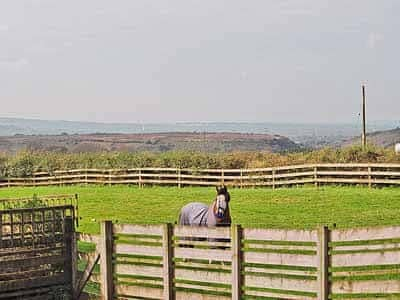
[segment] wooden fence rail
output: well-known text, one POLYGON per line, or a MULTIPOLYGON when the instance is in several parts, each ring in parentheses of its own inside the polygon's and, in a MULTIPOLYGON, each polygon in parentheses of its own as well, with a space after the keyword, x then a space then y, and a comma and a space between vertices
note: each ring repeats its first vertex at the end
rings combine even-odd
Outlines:
POLYGON ((100 236, 81 235, 81 240, 88 242, 95 242, 100 256, 100 278, 94 279, 101 283, 101 294, 103 299, 149 298, 154 299, 347 299, 367 299, 377 297, 393 299, 400 296, 400 227, 389 227, 337 230, 331 230, 326 227, 322 227, 315 230, 290 230, 243 228, 237 225, 220 228, 190 227, 166 225, 128 225, 114 224, 107 221, 102 223, 102 232, 100 236))
POLYGON ((243 188, 261 186, 275 188, 283 186, 293 186, 307 184, 321 185, 328 184, 347 184, 366 185, 370 187, 378 185, 400 185, 400 164, 310 164, 306 165, 299 165, 269 168, 247 169, 193 169, 159 168, 113 169, 81 169, 49 172, 38 172, 27 178, 0 178, 0 187, 56 185, 87 184, 100 184, 104 185, 127 184, 137 185, 141 187, 148 185, 172 185, 180 187, 187 186, 210 186, 222 184, 243 188))

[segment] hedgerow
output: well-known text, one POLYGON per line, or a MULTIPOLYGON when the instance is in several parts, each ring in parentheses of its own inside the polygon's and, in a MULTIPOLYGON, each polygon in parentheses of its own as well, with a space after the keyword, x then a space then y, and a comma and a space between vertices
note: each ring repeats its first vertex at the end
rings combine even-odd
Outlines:
POLYGON ((400 163, 400 155, 396 155, 393 150, 377 147, 370 145, 365 150, 357 146, 342 148, 326 148, 319 150, 289 153, 251 152, 211 153, 187 151, 177 151, 160 153, 146 152, 110 152, 88 153, 68 153, 23 151, 14 155, 0 154, 0 177, 30 177, 34 172, 43 171, 51 173, 57 170, 65 170, 83 168, 98 168, 102 169, 119 168, 162 167, 193 168, 256 168, 316 163, 400 163))

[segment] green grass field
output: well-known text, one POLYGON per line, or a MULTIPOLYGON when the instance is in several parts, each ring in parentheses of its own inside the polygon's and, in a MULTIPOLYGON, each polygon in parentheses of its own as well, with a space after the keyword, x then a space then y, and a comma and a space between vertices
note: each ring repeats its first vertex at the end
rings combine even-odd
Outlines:
MULTIPOLYGON (((231 211, 233 223, 240 224, 246 227, 293 228, 312 228, 323 224, 331 226, 335 223, 340 228, 400 224, 400 189, 396 188, 370 189, 362 187, 321 187, 317 189, 313 187, 303 187, 301 188, 279 189, 274 191, 270 189, 231 189, 231 211)), ((78 193, 80 198, 79 213, 81 217, 79 232, 97 233, 99 229, 98 221, 108 219, 122 223, 155 223, 176 222, 180 208, 188 202, 199 201, 210 204, 215 196, 215 188, 194 188, 150 187, 141 189, 137 187, 121 186, 72 186, 68 187, 12 188, 0 189, 0 198, 30 196, 35 193, 39 195, 53 194, 78 193)))

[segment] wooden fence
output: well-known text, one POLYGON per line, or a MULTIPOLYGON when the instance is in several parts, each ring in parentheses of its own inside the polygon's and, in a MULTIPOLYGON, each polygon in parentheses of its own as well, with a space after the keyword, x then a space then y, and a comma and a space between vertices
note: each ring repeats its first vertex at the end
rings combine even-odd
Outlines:
POLYGON ((38 172, 27 178, 0 178, 0 187, 25 186, 91 184, 113 185, 118 184, 132 184, 141 187, 147 185, 172 185, 180 187, 185 186, 210 186, 222 184, 238 187, 254 187, 259 186, 275 188, 285 186, 308 184, 320 185, 325 184, 353 184, 373 186, 378 185, 400 185, 400 164, 311 164, 269 168, 251 169, 193 169, 159 168, 113 169, 83 169, 60 171, 56 171, 52 173, 44 172, 38 172))
MULTIPOLYGON (((196 299, 316 299, 320 300, 333 299, 362 299, 377 298, 396 299, 400 297, 400 227, 388 227, 359 229, 333 230, 323 227, 316 230, 289 230, 242 228, 236 225, 229 228, 213 228, 173 226, 169 224, 161 225, 127 225, 115 224, 108 221, 101 223, 101 236, 80 235, 82 241, 96 244, 96 253, 100 255, 100 273, 93 279, 100 283, 100 289, 103 299, 196 299)), ((80 257, 93 261, 94 256, 87 253, 80 257)))

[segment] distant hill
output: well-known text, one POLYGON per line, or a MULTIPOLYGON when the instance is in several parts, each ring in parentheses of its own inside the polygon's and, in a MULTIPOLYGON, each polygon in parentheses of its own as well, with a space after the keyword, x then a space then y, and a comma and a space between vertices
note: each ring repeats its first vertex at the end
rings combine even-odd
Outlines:
MULTIPOLYGON (((284 122, 261 122, 257 123, 243 122, 186 122, 164 123, 148 123, 144 124, 136 123, 108 123, 44 120, 13 118, 0 118, 0 136, 27 135, 59 135, 66 134, 70 135, 79 134, 92 134, 96 133, 113 134, 144 134, 164 132, 169 132, 173 133, 180 132, 202 133, 206 132, 225 133, 245 133, 277 135, 287 137, 297 144, 301 144, 308 148, 320 148, 326 146, 339 146, 360 133, 360 125, 355 123, 338 123, 332 124, 326 123, 316 124, 284 122)), ((398 126, 400 121, 381 121, 371 122, 368 123, 368 132, 387 130, 398 126)))
POLYGON ((25 132, 27 131, 24 128, 16 126, 17 125, 4 124, 0 124, 0 136, 9 136, 20 133, 25 132))
MULTIPOLYGON (((384 148, 394 147, 395 143, 400 143, 400 128, 395 128, 395 129, 380 131, 372 132, 367 134, 367 139, 368 143, 371 143, 377 146, 386 147, 384 148)), ((356 137, 358 138, 353 138, 344 142, 343 145, 345 146, 357 143, 361 142, 360 141, 361 137, 356 137)))
POLYGON ((21 150, 27 149, 31 150, 65 152, 89 152, 112 151, 156 151, 160 152, 176 150, 190 150, 212 152, 237 151, 264 151, 279 152, 300 150, 300 146, 288 138, 279 135, 259 134, 225 133, 180 133, 159 133, 137 134, 90 134, 70 135, 66 134, 58 135, 17 135, 10 137, 0 137, 0 152, 14 153, 21 150))
POLYGON ((395 143, 400 143, 400 128, 395 128, 395 129, 383 131, 379 131, 371 133, 370 132, 367 136, 368 140, 376 145, 386 147, 394 147, 395 143))

